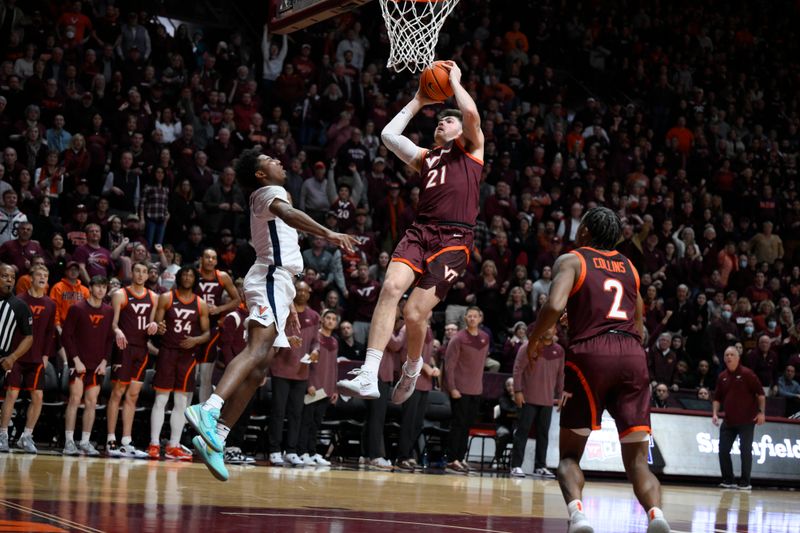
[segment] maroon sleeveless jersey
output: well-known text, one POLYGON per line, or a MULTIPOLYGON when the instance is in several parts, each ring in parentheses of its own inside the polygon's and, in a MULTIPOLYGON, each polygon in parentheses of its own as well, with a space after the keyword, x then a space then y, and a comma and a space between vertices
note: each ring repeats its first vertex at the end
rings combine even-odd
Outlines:
POLYGON ((636 302, 639 289, 639 276, 630 260, 616 251, 606 252, 584 247, 569 252, 579 257, 581 265, 580 277, 574 286, 568 300, 567 307, 569 341, 572 345, 612 330, 623 331, 640 340, 640 333, 635 323, 636 302))
POLYGON ((209 306, 219 306, 222 304, 223 296, 225 289, 220 280, 221 278, 221 274, 219 270, 215 270, 213 279, 208 279, 204 278, 202 272, 198 272, 199 280, 195 293, 202 297, 209 306))
POLYGON ((437 147, 428 151, 423 158, 421 172, 422 182, 417 217, 422 222, 454 222, 474 226, 479 212, 479 190, 482 173, 483 163, 467 152, 457 140, 444 147, 437 147))
POLYGON ((146 347, 148 338, 146 330, 147 325, 150 321, 151 312, 156 304, 156 296, 154 292, 148 289, 144 289, 144 294, 140 297, 135 296, 131 290, 127 287, 122 289, 125 295, 125 299, 120 310, 118 325, 125 335, 129 345, 140 348, 146 347))
POLYGON ((162 343, 163 347, 174 349, 181 349, 180 342, 186 338, 198 335, 200 331, 200 301, 198 296, 193 294, 190 300, 184 301, 180 299, 176 291, 174 289, 170 294, 171 298, 171 302, 165 314, 166 330, 163 336, 162 343))

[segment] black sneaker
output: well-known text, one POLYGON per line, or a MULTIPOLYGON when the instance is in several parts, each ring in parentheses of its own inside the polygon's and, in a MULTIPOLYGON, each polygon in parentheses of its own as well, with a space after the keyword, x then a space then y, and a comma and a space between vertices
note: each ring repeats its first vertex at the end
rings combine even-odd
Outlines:
POLYGON ((748 483, 744 484, 745 483, 740 483, 736 488, 741 491, 751 491, 752 487, 752 485, 748 483))

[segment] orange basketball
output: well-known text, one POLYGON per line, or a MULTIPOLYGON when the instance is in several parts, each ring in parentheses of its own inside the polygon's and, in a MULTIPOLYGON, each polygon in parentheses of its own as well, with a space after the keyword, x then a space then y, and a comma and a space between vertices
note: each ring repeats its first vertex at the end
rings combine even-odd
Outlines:
POLYGON ((431 99, 437 101, 443 101, 453 96, 454 92, 450 84, 448 70, 443 66, 441 61, 436 61, 431 66, 424 69, 420 78, 420 86, 423 92, 431 99))

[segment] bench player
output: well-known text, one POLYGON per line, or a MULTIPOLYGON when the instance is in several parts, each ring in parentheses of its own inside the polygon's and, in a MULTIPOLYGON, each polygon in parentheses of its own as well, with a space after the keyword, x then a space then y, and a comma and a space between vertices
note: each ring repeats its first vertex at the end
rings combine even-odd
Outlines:
POLYGON ((422 187, 416 218, 395 249, 389 265, 370 327, 365 364, 351 373, 357 375, 351 380, 337 382, 341 394, 374 399, 379 397, 378 372, 383 352, 391 336, 397 304, 408 288, 417 282, 403 310, 408 338, 408 357, 392 395, 392 402, 400 404, 411 396, 423 364, 421 356, 428 325, 427 316, 442 299, 466 268, 473 245, 473 230, 479 211, 479 190, 483 167, 484 137, 480 127, 480 117, 475 103, 461 83, 461 71, 453 61, 443 63, 448 70, 458 109, 442 111, 434 134, 435 148, 426 151, 401 134, 412 118, 427 104, 435 103, 418 91, 413 100, 402 109, 382 131, 382 140, 394 154, 422 175, 422 187))
POLYGON ((646 357, 643 347, 643 301, 639 293, 639 276, 631 261, 613 249, 621 237, 622 225, 616 214, 606 207, 595 207, 585 214, 578 229, 576 243, 578 248, 557 258, 553 268, 553 280, 548 300, 541 310, 529 337, 528 355, 534 362, 543 350, 545 334, 567 310, 569 343, 565 365, 565 383, 560 403, 560 457, 558 479, 570 516, 569 533, 592 533, 593 529, 584 513, 581 497, 585 480, 579 463, 591 431, 599 429, 604 408, 615 420, 619 434, 623 463, 637 498, 647 512, 649 520, 648 533, 668 533, 670 529, 660 508, 660 483, 650 470, 647 462, 650 436, 650 391, 646 357))

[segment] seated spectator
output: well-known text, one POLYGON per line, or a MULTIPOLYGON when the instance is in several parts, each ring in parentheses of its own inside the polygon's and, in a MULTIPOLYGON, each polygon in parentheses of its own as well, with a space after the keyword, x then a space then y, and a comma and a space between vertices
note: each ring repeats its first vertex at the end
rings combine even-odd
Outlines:
POLYGON ((664 383, 658 383, 654 389, 653 397, 651 403, 651 407, 662 408, 674 408, 679 407, 675 401, 671 396, 668 386, 664 383))
POLYGON ((756 348, 750 351, 746 358, 746 365, 755 373, 765 390, 765 395, 776 384, 779 373, 779 359, 778 355, 772 348, 771 340, 767 335, 763 335, 758 338, 758 343, 756 348))

